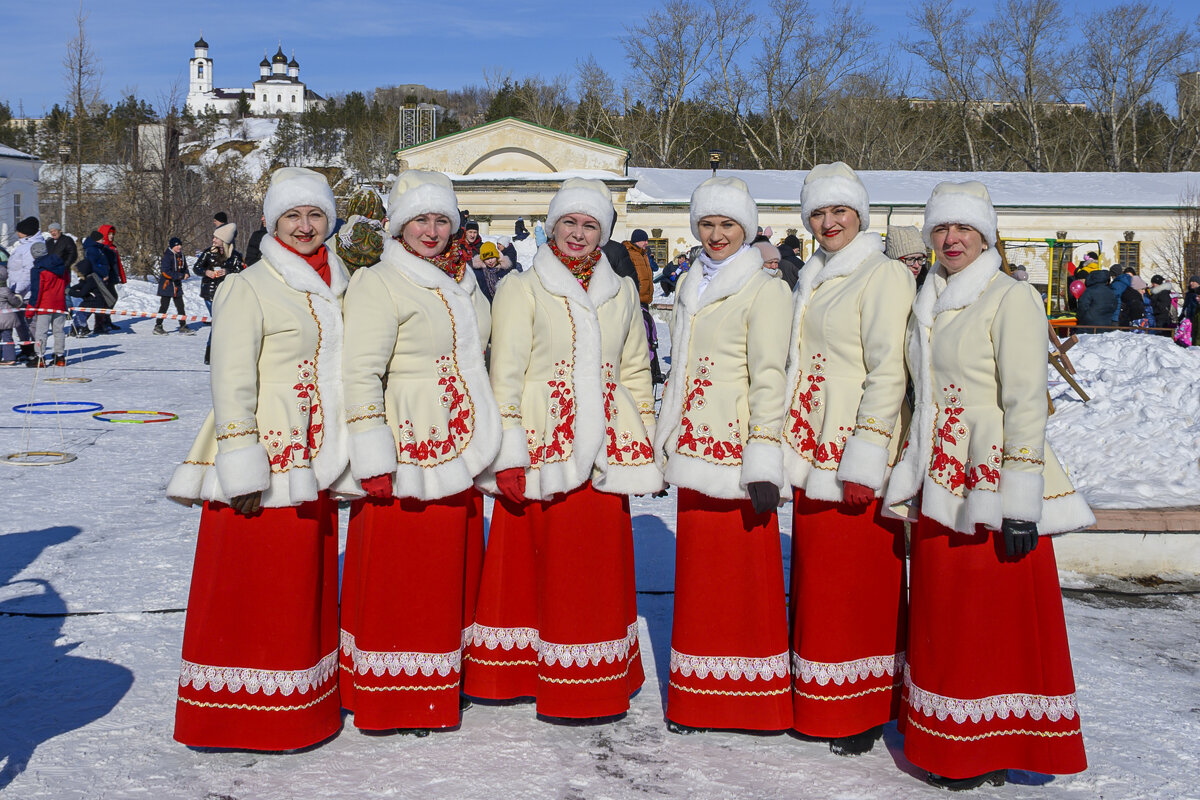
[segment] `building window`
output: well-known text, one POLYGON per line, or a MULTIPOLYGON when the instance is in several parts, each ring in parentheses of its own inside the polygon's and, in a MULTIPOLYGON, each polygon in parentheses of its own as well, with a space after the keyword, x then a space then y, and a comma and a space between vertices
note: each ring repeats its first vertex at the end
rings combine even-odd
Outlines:
POLYGON ((264 94, 261 99, 263 103, 264 102, 267 102, 267 96, 268 95, 264 94))
POLYGON ((200 61, 197 65, 197 77, 203 80, 204 76, 204 62, 200 61))
POLYGON ((282 102, 282 98, 281 95, 277 95, 277 102, 282 102))
POLYGON ((660 268, 666 265, 669 260, 669 240, 665 238, 651 238, 648 242, 648 250, 658 264, 660 268))
POLYGON ((15 193, 12 195, 13 199, 13 224, 15 229, 16 224, 22 219, 22 197, 21 193, 15 193))
POLYGON ((1133 268, 1136 272, 1140 273, 1140 242, 1132 241, 1122 241, 1117 243, 1117 251, 1118 263, 1122 270, 1128 268, 1133 268))
POLYGON ((296 97, 294 94, 291 98, 291 102, 294 104, 296 101, 296 97))

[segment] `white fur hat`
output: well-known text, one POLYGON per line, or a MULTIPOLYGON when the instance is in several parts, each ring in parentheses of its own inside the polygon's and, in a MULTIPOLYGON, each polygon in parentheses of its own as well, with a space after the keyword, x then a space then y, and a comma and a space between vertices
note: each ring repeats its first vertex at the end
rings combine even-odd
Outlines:
POLYGON ((451 235, 459 230, 461 220, 456 195, 451 181, 444 173, 422 170, 407 170, 398 176, 389 195, 387 206, 389 235, 398 236, 406 223, 423 214, 434 213, 443 215, 451 220, 451 235))
POLYGON ((579 213, 585 214, 595 219, 601 226, 601 235, 600 245, 607 243, 610 237, 615 214, 610 191, 602 181, 593 179, 570 178, 564 181, 560 189, 551 200, 545 226, 546 233, 552 238, 555 225, 560 218, 568 214, 579 213))
POLYGON ((268 234, 274 234, 277 220, 290 209, 302 206, 313 206, 321 209, 328 216, 330 233, 336 223, 336 207, 333 193, 325 177, 321 174, 310 169, 295 167, 281 167, 274 172, 264 200, 263 214, 268 234))
POLYGON ((978 181, 968 181, 963 183, 942 182, 935 186, 926 205, 922 236, 927 245, 932 246, 931 235, 934 228, 941 224, 954 223, 970 226, 980 233, 990 247, 996 244, 998 223, 996 213, 986 186, 978 181))
POLYGON ((832 206, 845 206, 855 210, 860 220, 860 231, 867 231, 870 226, 870 204, 868 194, 865 187, 853 169, 843 162, 817 165, 806 175, 801 194, 801 210, 802 222, 806 230, 813 232, 809 218, 813 211, 832 206))
POLYGON ((757 235, 758 225, 758 207, 745 182, 737 178, 722 176, 714 176, 701 183, 693 192, 690 202, 690 222, 693 235, 700 240, 698 222, 703 218, 709 216, 723 216, 735 220, 742 227, 747 243, 757 235))

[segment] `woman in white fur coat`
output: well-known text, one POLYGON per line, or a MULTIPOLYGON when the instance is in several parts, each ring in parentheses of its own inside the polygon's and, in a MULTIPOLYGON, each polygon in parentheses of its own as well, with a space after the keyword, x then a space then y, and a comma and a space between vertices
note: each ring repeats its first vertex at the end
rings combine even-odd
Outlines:
POLYGON ((359 729, 410 729, 420 732, 459 725, 463 644, 470 629, 483 552, 483 502, 473 480, 492 462, 500 445, 500 419, 482 356, 490 333, 490 310, 468 263, 448 242, 460 223, 457 200, 450 180, 440 173, 411 170, 398 176, 388 201, 389 234, 379 264, 355 272, 345 297, 346 341, 344 372, 351 472, 369 496, 352 505, 341 599, 342 701, 359 729))
POLYGON ((805 178, 801 199, 803 223, 821 246, 801 270, 794 298, 784 429, 784 472, 795 492, 792 539, 792 652, 794 728, 803 734, 830 739, 832 752, 853 757, 871 750, 884 724, 898 715, 905 642, 905 545, 903 524, 882 517, 880 503, 889 469, 898 455, 900 418, 906 385, 903 351, 905 327, 916 285, 910 271, 900 262, 885 257, 880 235, 868 232, 870 213, 867 191, 851 167, 839 162, 814 167, 805 178))
POLYGON ((498 494, 491 525, 466 676, 466 694, 492 699, 533 696, 540 715, 565 718, 597 718, 622 714, 644 679, 639 647, 629 495, 656 492, 663 484, 653 456, 654 411, 647 343, 633 280, 618 278, 598 247, 608 239, 614 214, 609 190, 600 180, 568 179, 552 200, 546 220, 551 239, 537 250, 531 269, 504 277, 494 298, 491 379, 503 426, 501 448, 484 488, 498 494))
POLYGON ((667 708, 668 729, 681 734, 700 729, 784 730, 791 725, 785 594, 776 510, 784 480, 780 445, 786 338, 791 313, 787 284, 763 270, 761 252, 749 244, 757 229, 758 209, 744 182, 735 178, 714 177, 701 184, 691 196, 691 228, 704 250, 680 282, 672 322, 672 369, 662 400, 655 449, 668 482, 678 487, 675 595, 667 708))
POLYGON ((331 490, 355 491, 347 471, 347 440, 342 387, 342 296, 349 280, 345 267, 324 242, 335 218, 334 197, 324 176, 304 168, 281 168, 274 173, 263 204, 267 231, 260 261, 222 282, 214 299, 211 381, 213 407, 184 463, 174 473, 166 493, 183 504, 203 503, 185 630, 174 736, 186 745, 284 751, 311 745, 333 735, 341 725, 338 685, 338 566, 337 505, 331 490))
POLYGON ((1059 775, 1082 771, 1086 764, 1053 546, 1048 536, 1093 525, 1094 516, 1074 489, 1045 438, 1047 327, 1037 290, 1004 274, 996 248, 997 219, 986 188, 978 182, 938 184, 926 205, 923 236, 938 258, 915 301, 908 329, 907 357, 916 397, 905 453, 892 474, 886 497, 895 511, 919 518, 911 542, 909 641, 900 724, 906 757, 929 772, 932 784, 959 789, 1004 782, 1007 767, 1059 775))

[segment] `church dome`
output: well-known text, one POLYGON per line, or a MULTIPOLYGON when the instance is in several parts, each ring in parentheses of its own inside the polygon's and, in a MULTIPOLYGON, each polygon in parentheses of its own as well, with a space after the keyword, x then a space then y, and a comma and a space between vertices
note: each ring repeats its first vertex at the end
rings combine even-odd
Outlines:
POLYGON ((289 63, 288 66, 292 68, 297 68, 300 66, 296 60, 293 55, 292 59, 289 63))
POLYGON ((264 54, 264 59, 260 62, 259 66, 262 67, 270 67, 270 63, 264 54))
POLYGON ((272 58, 272 63, 278 63, 287 64, 287 57, 283 52, 281 46, 280 46, 276 53, 272 58))
POLYGON ((210 46, 208 44, 204 39, 202 35, 195 43, 193 47, 206 49, 210 46))

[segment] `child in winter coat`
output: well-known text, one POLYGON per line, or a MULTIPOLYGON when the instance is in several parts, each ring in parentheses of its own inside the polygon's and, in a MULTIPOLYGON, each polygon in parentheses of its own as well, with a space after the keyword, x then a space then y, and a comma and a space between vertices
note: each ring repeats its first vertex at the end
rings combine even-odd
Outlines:
POLYGON ((8 287, 8 270, 6 265, 0 263, 0 366, 12 366, 16 364, 15 357, 15 349, 13 343, 13 330, 16 325, 18 315, 16 311, 24 306, 23 299, 8 287))
POLYGON ((30 252, 34 259, 31 275, 31 300, 26 314, 27 318, 34 320, 33 337, 37 358, 25 363, 30 367, 50 366, 51 362, 43 356, 47 333, 52 327, 54 336, 54 366, 65 366, 65 337, 67 269, 60 257, 49 253, 44 242, 39 241, 33 245, 30 252))

